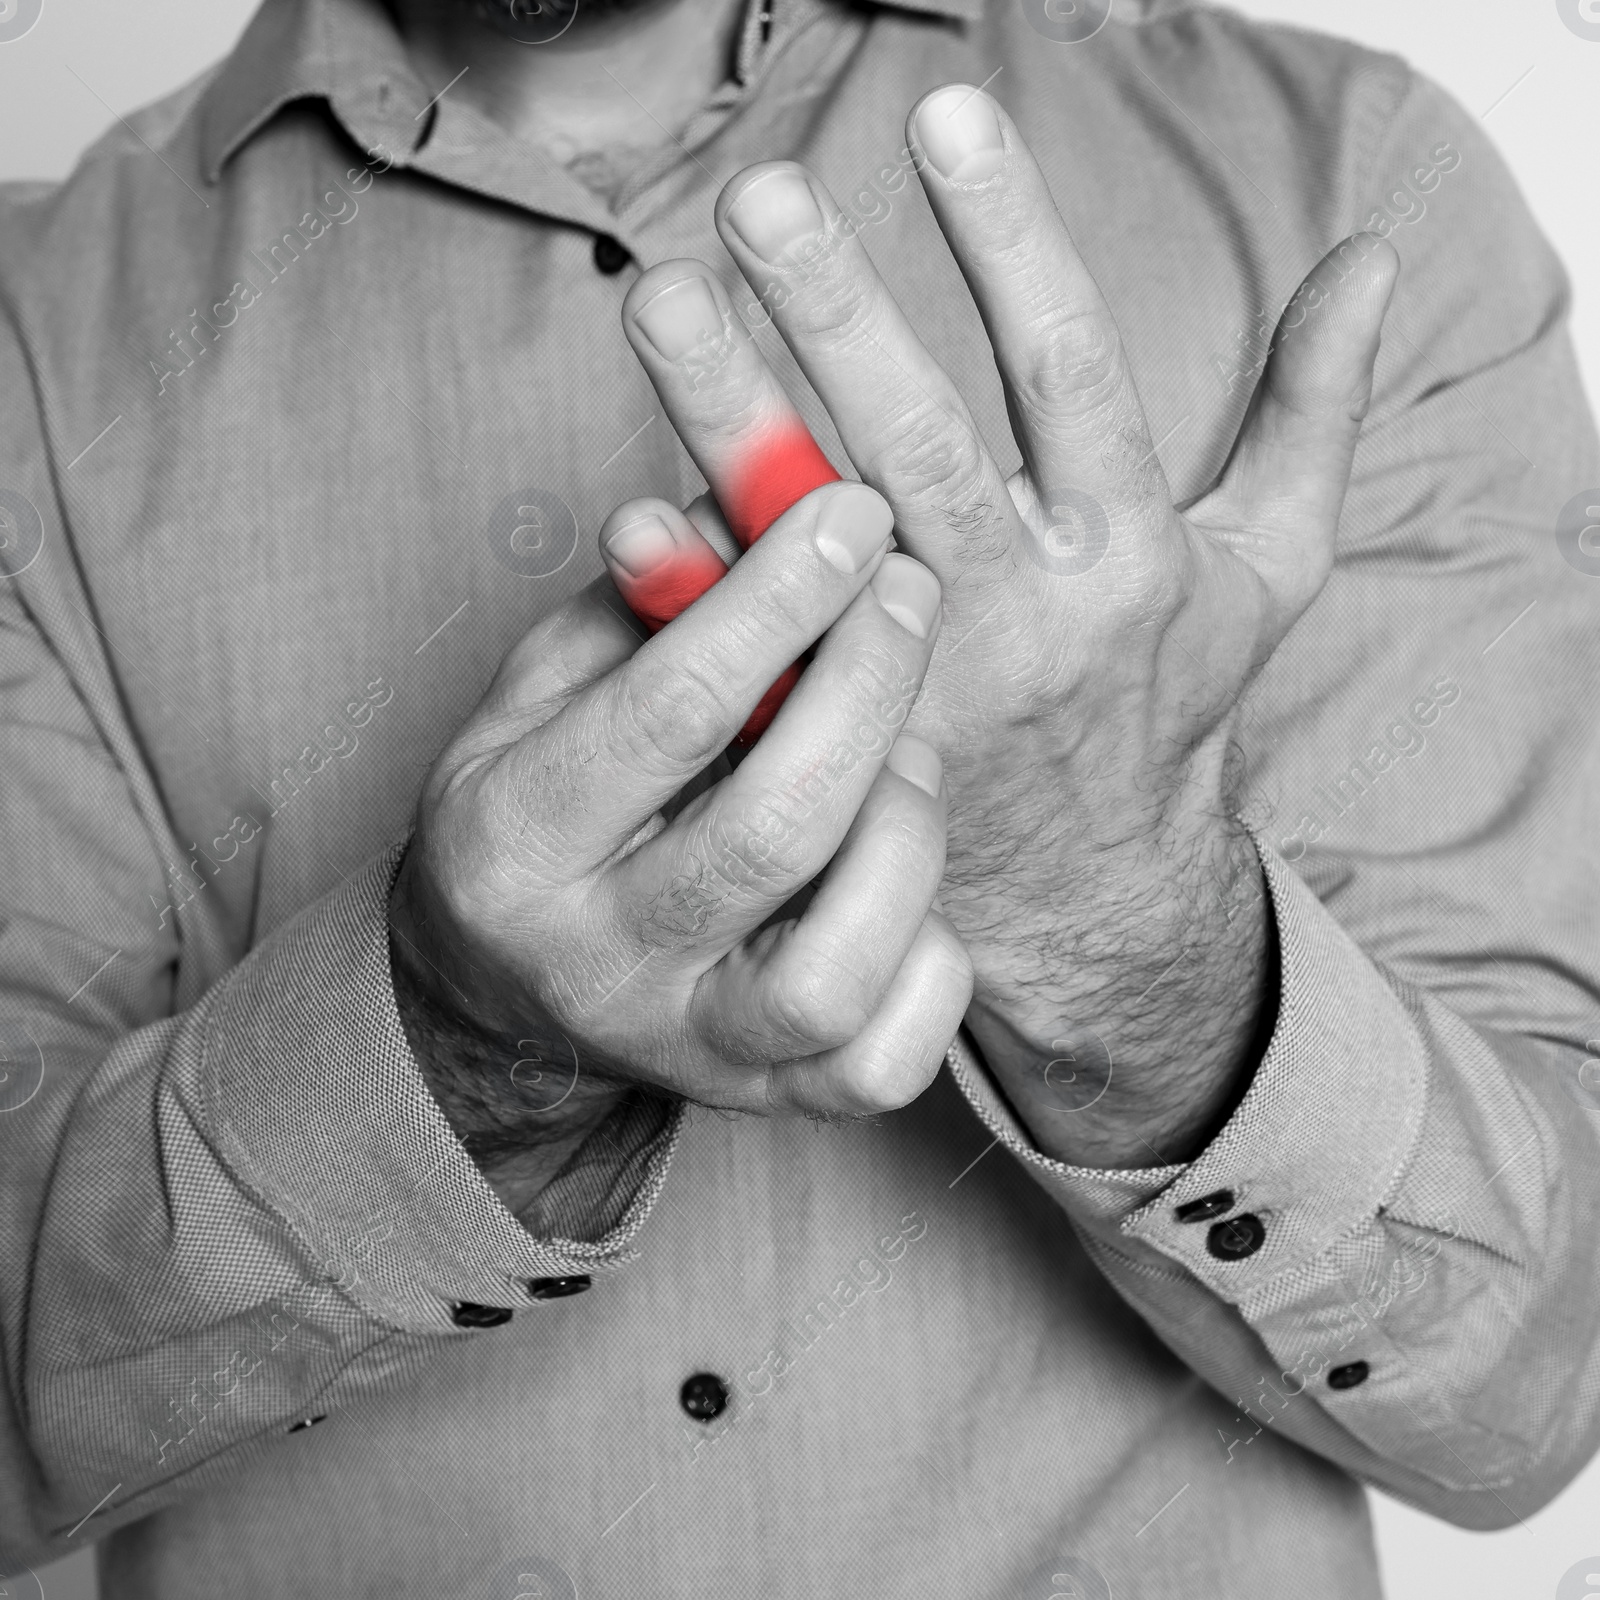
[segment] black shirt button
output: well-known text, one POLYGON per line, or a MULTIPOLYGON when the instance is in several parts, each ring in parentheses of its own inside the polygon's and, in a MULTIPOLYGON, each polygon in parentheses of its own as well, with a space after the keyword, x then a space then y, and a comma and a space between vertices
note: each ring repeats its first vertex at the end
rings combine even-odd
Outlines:
POLYGON ((476 1329, 496 1327, 510 1321, 514 1314, 511 1309, 466 1302, 453 1304, 451 1311, 452 1320, 458 1327, 476 1329))
POLYGON ((1207 1234, 1207 1249, 1214 1258, 1224 1261, 1238 1261, 1253 1255, 1260 1249, 1265 1240, 1265 1228, 1259 1217, 1246 1213, 1227 1221, 1214 1223, 1207 1234))
POLYGON ((1224 1189, 1178 1206, 1173 1214, 1180 1224, 1192 1224, 1210 1220, 1224 1214, 1233 1209, 1235 1202, 1233 1191, 1224 1189))
POLYGON ((1331 1388, 1342 1391, 1352 1389, 1364 1383, 1370 1374, 1370 1366, 1365 1360, 1358 1361, 1335 1368, 1328 1373, 1327 1382, 1331 1388))
POLYGON ((591 1285, 591 1278, 587 1274, 574 1276, 542 1278, 530 1280, 528 1284, 528 1296, 535 1301, 544 1301, 571 1296, 587 1290, 591 1285))
POLYGON ((686 1379, 680 1388, 680 1403, 687 1414, 699 1421, 712 1421, 726 1409, 729 1397, 727 1388, 721 1378, 709 1373, 697 1373, 686 1379))
POLYGON ((593 249, 593 258, 596 269, 602 274, 610 276, 621 272, 631 259, 629 250, 615 237, 602 234, 595 238, 593 249))
POLYGON ((294 1423, 288 1430, 289 1434, 308 1429, 326 1419, 326 1414, 319 1414, 294 1423))

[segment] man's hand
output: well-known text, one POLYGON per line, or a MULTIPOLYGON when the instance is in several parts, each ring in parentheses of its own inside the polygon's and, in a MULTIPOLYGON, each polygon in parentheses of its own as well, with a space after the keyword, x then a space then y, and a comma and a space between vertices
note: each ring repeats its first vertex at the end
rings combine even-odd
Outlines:
MULTIPOLYGON (((983 93, 957 85, 925 97, 907 125, 930 202, 984 319, 1006 389, 1022 470, 1005 479, 951 381, 926 352, 822 185, 794 163, 765 163, 734 178, 716 207, 721 236, 832 416, 856 469, 893 505, 899 542, 940 577, 947 612, 938 650, 909 726, 943 753, 950 791, 949 862, 941 901, 975 961, 978 996, 968 1021, 1011 1100, 1046 1152, 1084 1165, 1134 1167, 1190 1159, 1238 1103, 1270 1031, 1275 1005, 1273 936, 1253 846, 1231 810, 1229 755, 1240 694, 1324 584, 1398 258, 1385 244, 1364 236, 1324 262, 1296 298, 1226 471, 1213 492, 1180 514, 1162 472, 1114 322, 1013 125, 983 93)), ((679 261, 646 272, 624 304, 624 326, 681 435, 721 499, 788 403, 709 271, 679 261)))
MULTIPOLYGON (((647 642, 607 603, 605 579, 539 622, 507 658, 483 702, 429 774, 391 904, 392 957, 401 1012, 429 1083, 460 1136, 515 1210, 527 1203, 625 1092, 638 1087, 725 1108, 767 1113, 856 1114, 892 1109, 914 1098, 934 1076, 971 996, 971 966, 946 920, 929 909, 944 866, 944 793, 937 754, 901 731, 939 634, 939 585, 924 566, 888 550, 892 513, 866 486, 838 482, 808 495, 711 591, 647 642), (813 662, 756 750, 667 819, 662 808, 708 771, 775 678, 826 632, 813 662), (789 904, 821 874, 808 905, 789 904)), ((608 559, 625 576, 711 556, 695 524, 665 501, 637 501, 618 509, 601 532, 608 559)))

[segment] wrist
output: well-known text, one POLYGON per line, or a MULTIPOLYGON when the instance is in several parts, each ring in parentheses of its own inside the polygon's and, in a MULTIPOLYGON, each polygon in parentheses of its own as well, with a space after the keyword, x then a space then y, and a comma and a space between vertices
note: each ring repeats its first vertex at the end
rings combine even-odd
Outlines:
POLYGON ((1040 935, 1027 950, 983 962, 968 1025, 997 1083, 1044 1153, 1075 1166, 1128 1169, 1180 1164, 1194 1158, 1221 1130, 1244 1096, 1274 1030, 1278 989, 1276 935, 1259 859, 1248 834, 1235 823, 1220 823, 1186 850, 1154 852, 1157 866, 1100 863, 1101 903, 1110 906, 1117 923, 1099 940, 1060 927, 1071 911, 1035 912, 1040 935), (1049 951, 1049 972, 1043 971, 1039 951, 1049 951))
POLYGON ((500 1002, 491 1018, 477 1000, 478 976, 449 950, 464 948, 419 901, 410 851, 396 876, 389 907, 391 977, 398 1014, 424 1081, 461 1143, 499 1190, 503 1178, 524 1204, 619 1103, 626 1087, 585 1068, 571 1039, 533 1008, 500 1002))

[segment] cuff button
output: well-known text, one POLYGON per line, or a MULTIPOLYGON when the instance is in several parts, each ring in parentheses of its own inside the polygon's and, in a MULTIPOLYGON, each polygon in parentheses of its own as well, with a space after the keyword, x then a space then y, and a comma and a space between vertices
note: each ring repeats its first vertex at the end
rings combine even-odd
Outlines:
POLYGON ((511 1309, 466 1302, 453 1304, 451 1311, 451 1318, 455 1325, 462 1328, 477 1329, 496 1327, 512 1320, 514 1313, 511 1309))
POLYGON ((1265 1229, 1261 1219, 1253 1214, 1246 1213, 1224 1222, 1214 1223, 1207 1233, 1207 1248, 1210 1255, 1219 1260, 1232 1262, 1245 1259, 1256 1253, 1265 1241, 1265 1229))
POLYGON ((1370 1374, 1370 1364, 1362 1359, 1352 1363, 1335 1368, 1328 1373, 1327 1382, 1331 1388, 1341 1391, 1352 1389, 1364 1383, 1370 1374))
POLYGON ((326 1419, 326 1414, 319 1414, 301 1420, 291 1425, 287 1431, 291 1434, 308 1429, 326 1419))
POLYGON ((586 1291, 591 1285, 591 1278, 587 1274, 570 1276, 541 1278, 529 1280, 527 1290, 530 1300, 544 1301, 568 1297, 586 1291))
POLYGON ((1234 1208, 1235 1198, 1231 1190, 1225 1189, 1175 1207, 1175 1219, 1181 1224, 1192 1224, 1207 1221, 1225 1214, 1234 1208))

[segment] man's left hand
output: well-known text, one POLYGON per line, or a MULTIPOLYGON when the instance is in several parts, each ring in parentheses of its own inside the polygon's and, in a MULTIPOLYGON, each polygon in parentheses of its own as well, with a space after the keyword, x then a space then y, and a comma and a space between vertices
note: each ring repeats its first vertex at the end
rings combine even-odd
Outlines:
MULTIPOLYGON (((1008 479, 997 467, 953 383, 930 357, 822 184, 795 163, 767 163, 739 174, 717 202, 718 231, 829 412, 855 467, 894 507, 899 544, 937 573, 944 590, 943 634, 907 728, 942 752, 950 797, 948 863, 941 902, 974 959, 978 993, 967 1020, 1011 1103, 1046 1154, 1080 1165, 1127 1168, 1191 1160, 1236 1106, 1258 1062, 1276 1010, 1274 935, 1253 842, 1231 809, 1238 698, 1325 582, 1398 259, 1386 243, 1361 235, 1324 260, 1291 303, 1231 457, 1214 490, 1182 511, 1175 509, 1115 323, 1013 124, 981 91, 950 85, 922 99, 907 123, 925 190, 992 341, 1023 466, 1008 479)), ((708 268, 675 261, 649 270, 629 292, 623 322, 671 418, 721 500, 790 406, 708 268)))

